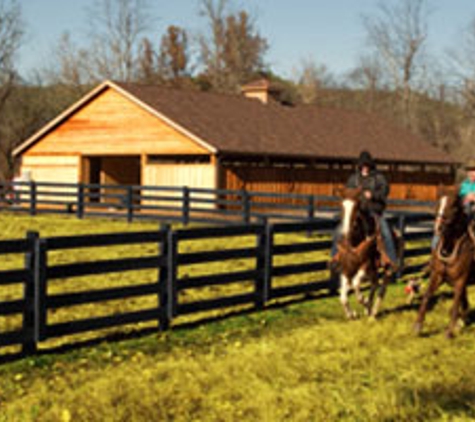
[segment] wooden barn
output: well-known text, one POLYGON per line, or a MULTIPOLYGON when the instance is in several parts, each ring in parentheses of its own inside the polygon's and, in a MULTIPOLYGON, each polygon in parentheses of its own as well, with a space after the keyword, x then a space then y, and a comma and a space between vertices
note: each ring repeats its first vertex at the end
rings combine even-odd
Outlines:
POLYGON ((406 130, 376 115, 339 109, 319 108, 311 106, 284 106, 273 99, 271 85, 263 80, 243 87, 242 96, 235 96, 106 81, 85 96, 19 146, 13 154, 21 159, 21 170, 30 173, 33 180, 41 181, 173 186, 238 189, 287 193, 330 194, 347 179, 361 150, 366 148, 373 154, 391 182, 391 198, 434 199, 437 184, 454 182, 456 161, 406 130))

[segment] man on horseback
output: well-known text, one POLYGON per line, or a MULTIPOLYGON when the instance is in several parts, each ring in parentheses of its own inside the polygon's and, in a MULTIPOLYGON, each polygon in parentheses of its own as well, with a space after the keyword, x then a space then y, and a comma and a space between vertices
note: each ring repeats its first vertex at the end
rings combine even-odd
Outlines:
MULTIPOLYGON (((397 266, 397 254, 391 229, 383 214, 386 207, 386 203, 389 192, 389 185, 384 175, 377 169, 373 158, 368 151, 362 151, 359 156, 355 173, 351 175, 347 182, 346 187, 351 188, 361 188, 361 195, 362 211, 366 213, 375 220, 376 224, 380 231, 384 247, 384 251, 380 251, 382 258, 384 264, 390 265, 395 269, 397 266)), ((337 260, 337 244, 341 236, 341 228, 338 227, 334 236, 332 250, 332 265, 334 268, 337 260)))

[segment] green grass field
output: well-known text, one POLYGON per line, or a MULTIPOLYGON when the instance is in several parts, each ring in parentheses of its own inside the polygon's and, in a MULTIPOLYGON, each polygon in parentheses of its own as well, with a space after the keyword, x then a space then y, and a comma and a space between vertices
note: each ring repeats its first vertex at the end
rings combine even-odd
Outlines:
MULTIPOLYGON (((403 284, 395 284, 389 289, 383 313, 376 322, 363 318, 350 322, 346 321, 337 298, 309 299, 280 306, 276 304, 264 311, 243 313, 190 328, 182 325, 188 321, 184 316, 170 331, 80 348, 60 354, 47 354, 0 365, 0 421, 325 421, 458 421, 475 420, 475 375, 474 343, 475 325, 464 326, 450 342, 444 336, 451 300, 443 293, 434 310, 429 311, 423 337, 417 337, 411 332, 417 309, 405 306, 403 284)), ((22 238, 26 230, 39 230, 42 236, 152 229, 158 225, 69 219, 57 217, 19 217, 1 214, 1 239, 22 238)), ((93 280, 68 280, 67 288, 75 290, 96 285, 126 285, 135 279, 124 274, 93 280)), ((118 311, 144 305, 140 302, 124 304, 110 303, 103 308, 74 310, 79 315, 106 312, 116 305, 118 311)), ((135 253, 155 253, 152 247, 146 251, 137 246, 137 250, 101 250, 101 256, 128 256, 135 253)), ((89 257, 74 250, 66 256, 54 256, 55 263, 97 258, 97 252, 89 257)), ((189 292, 190 298, 221 294, 210 287, 209 291, 189 292)), ((226 270, 224 261, 214 268, 187 268, 188 272, 226 270)), ((12 257, 1 264, 1 268, 18 266, 20 257, 12 257)), ((191 242, 183 248, 191 250, 204 246, 191 242)), ((230 288, 234 292, 250 288, 244 284, 230 288)), ((68 317, 57 312, 50 317, 58 320, 68 317)), ((50 288, 61 292, 66 287, 59 284, 50 288)), ((1 291, 2 296, 20 294, 16 292, 1 291)), ((471 301, 475 302, 475 289, 470 289, 471 301)), ((210 243, 207 248, 223 247, 218 243, 210 243)), ((297 236, 291 241, 304 241, 297 236)), ((252 263, 241 262, 243 268, 252 263)), ((144 277, 157 275, 139 274, 144 277)))

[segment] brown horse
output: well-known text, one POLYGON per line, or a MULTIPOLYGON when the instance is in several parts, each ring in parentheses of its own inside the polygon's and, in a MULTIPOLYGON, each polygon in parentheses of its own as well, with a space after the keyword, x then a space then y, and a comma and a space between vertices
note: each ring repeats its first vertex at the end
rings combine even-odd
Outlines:
POLYGON ((450 313, 450 322, 446 331, 446 336, 451 339, 454 335, 454 331, 459 318, 466 322, 469 306, 467 291, 467 286, 473 266, 474 254, 474 249, 472 236, 466 216, 464 212, 462 200, 456 187, 451 187, 443 190, 440 194, 437 215, 440 221, 438 229, 440 234, 440 240, 432 252, 430 267, 430 282, 422 300, 414 329, 419 334, 422 330, 423 324, 429 301, 441 284, 445 282, 451 285, 454 291, 454 301, 450 313))
POLYGON ((388 266, 383 264, 384 274, 381 284, 378 279, 378 269, 382 266, 381 259, 382 242, 377 221, 361 209, 361 189, 352 189, 346 188, 342 193, 342 205, 341 232, 338 244, 338 252, 334 260, 337 262, 340 272, 340 299, 346 315, 349 319, 356 318, 356 313, 350 308, 348 295, 353 287, 358 302, 365 306, 367 314, 373 317, 377 316, 382 301, 384 297, 387 285, 393 276, 393 270, 388 266), (370 282, 370 290, 368 298, 364 297, 361 291, 361 282, 367 278, 370 282), (378 297, 374 304, 374 297, 378 290, 378 297))

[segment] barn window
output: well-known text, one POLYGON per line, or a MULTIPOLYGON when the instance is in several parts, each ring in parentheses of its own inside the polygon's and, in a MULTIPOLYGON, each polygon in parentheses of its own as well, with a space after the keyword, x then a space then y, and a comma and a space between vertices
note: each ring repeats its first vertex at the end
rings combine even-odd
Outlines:
POLYGON ((210 163, 211 159, 209 155, 148 155, 147 158, 147 164, 203 164, 210 163))
POLYGON ((426 165, 425 168, 426 172, 435 173, 450 174, 452 170, 450 166, 432 165, 426 165))

